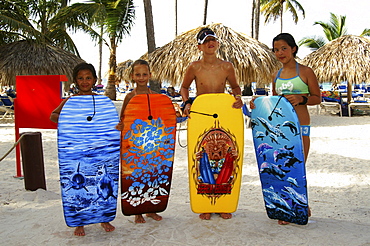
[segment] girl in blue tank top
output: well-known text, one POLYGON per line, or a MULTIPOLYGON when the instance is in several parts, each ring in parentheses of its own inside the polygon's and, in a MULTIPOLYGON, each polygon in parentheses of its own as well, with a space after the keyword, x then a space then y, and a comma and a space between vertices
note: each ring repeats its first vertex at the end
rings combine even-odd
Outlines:
MULTIPOLYGON (((309 131, 310 133, 310 118, 307 105, 316 105, 321 103, 321 95, 317 79, 312 69, 308 67, 298 63, 295 59, 298 49, 298 47, 292 35, 285 33, 281 33, 273 39, 273 51, 277 59, 282 63, 283 67, 272 76, 272 89, 273 95, 282 95, 294 106, 302 128, 302 138, 304 149, 305 160, 306 162, 309 151, 310 145, 309 131)), ((288 222, 278 220, 278 223, 282 225, 288 224, 288 222)), ((249 104, 252 109, 255 108, 253 101, 249 104)))

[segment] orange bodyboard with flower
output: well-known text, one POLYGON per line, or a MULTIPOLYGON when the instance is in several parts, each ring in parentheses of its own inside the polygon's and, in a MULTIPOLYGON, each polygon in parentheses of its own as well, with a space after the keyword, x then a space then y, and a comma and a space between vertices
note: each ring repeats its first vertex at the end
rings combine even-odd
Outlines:
POLYGON ((140 94, 133 97, 128 104, 124 112, 124 116, 123 120, 124 126, 121 137, 121 197, 122 213, 125 215, 130 215, 161 212, 166 209, 170 193, 175 148, 176 124, 176 114, 172 102, 166 95, 158 94, 140 94))
POLYGON ((205 94, 197 97, 191 107, 190 117, 188 120, 188 163, 190 196, 190 200, 192 211, 196 213, 232 213, 237 209, 241 184, 244 141, 244 123, 241 109, 232 108, 232 105, 235 101, 234 97, 227 94, 222 93, 218 94, 205 94))

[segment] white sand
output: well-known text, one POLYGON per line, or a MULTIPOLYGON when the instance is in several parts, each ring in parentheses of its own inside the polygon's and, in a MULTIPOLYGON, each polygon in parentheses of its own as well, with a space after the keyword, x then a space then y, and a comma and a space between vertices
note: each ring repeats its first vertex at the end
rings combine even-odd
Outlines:
MULTIPOLYGON (((15 150, 0 163, 0 226, 0 245, 180 245, 311 245, 370 245, 370 116, 340 117, 327 114, 323 115, 312 114, 311 149, 307 164, 307 178, 309 186, 309 201, 313 214, 306 226, 293 225, 282 226, 267 218, 263 202, 257 167, 255 160, 250 128, 245 130, 245 154, 241 193, 238 209, 231 220, 224 220, 214 214, 210 221, 202 221, 191 211, 189 203, 186 150, 177 144, 171 195, 167 210, 161 214, 164 220, 158 222, 148 218, 146 224, 137 224, 133 222, 134 217, 123 216, 119 205, 116 218, 112 223, 117 229, 110 233, 104 232, 100 225, 90 225, 85 227, 86 237, 73 236, 74 229, 65 225, 61 204, 57 155, 56 130, 21 129, 23 131, 42 131, 47 191, 40 189, 34 192, 25 190, 23 180, 13 178, 15 171, 15 150)), ((14 142, 14 124, 0 124, 0 157, 5 154, 14 142)), ((181 142, 186 143, 186 132, 182 131, 180 137, 181 142)))

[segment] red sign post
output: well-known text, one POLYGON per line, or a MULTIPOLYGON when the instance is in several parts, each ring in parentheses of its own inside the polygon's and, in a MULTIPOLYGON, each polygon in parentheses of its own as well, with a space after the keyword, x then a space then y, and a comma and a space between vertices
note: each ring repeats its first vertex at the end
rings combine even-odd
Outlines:
MULTIPOLYGON (((16 76, 16 87, 17 95, 14 101, 15 127, 15 139, 17 142, 20 136, 19 129, 24 128, 53 129, 57 129, 57 124, 49 120, 51 112, 62 102, 62 82, 68 80, 65 75, 32 75, 30 76, 16 76)), ((16 146, 16 177, 22 177, 19 145, 16 146)))

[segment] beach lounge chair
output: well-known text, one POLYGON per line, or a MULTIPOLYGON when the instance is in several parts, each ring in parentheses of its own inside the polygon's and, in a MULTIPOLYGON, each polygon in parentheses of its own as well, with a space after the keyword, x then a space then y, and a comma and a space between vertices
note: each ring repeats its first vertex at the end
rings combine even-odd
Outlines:
POLYGON ((12 101, 6 96, 1 96, 0 105, 0 111, 4 113, 3 114, 0 119, 2 120, 9 117, 6 116, 8 116, 13 119, 14 119, 14 106, 12 101))
POLYGON ((363 96, 362 100, 355 100, 355 101, 348 104, 348 116, 351 117, 351 109, 356 109, 360 111, 369 111, 370 109, 370 94, 368 93, 364 93, 363 96))
POLYGON ((319 114, 320 114, 322 109, 326 110, 324 111, 330 110, 330 112, 335 114, 339 112, 341 117, 342 117, 342 109, 341 105, 342 101, 341 96, 339 91, 322 91, 321 94, 322 98, 322 102, 320 104, 319 110, 319 114))
POLYGON ((256 88, 255 93, 255 95, 264 96, 268 95, 268 93, 265 88, 256 88))

